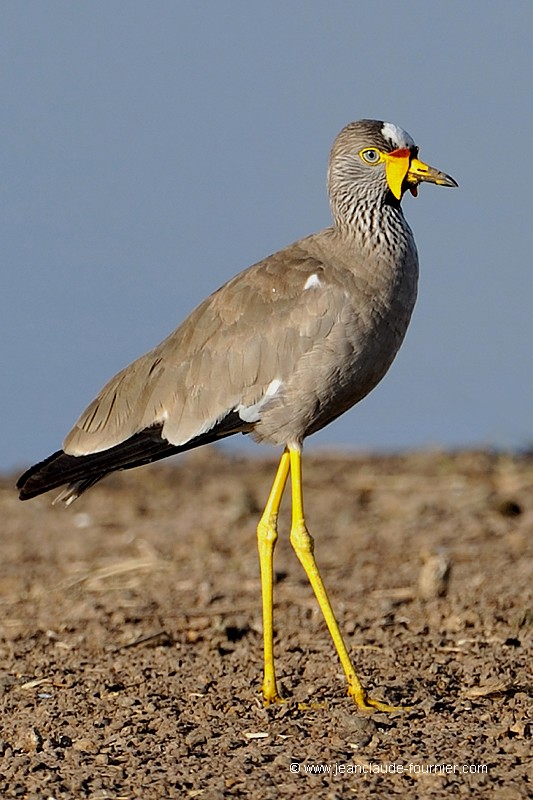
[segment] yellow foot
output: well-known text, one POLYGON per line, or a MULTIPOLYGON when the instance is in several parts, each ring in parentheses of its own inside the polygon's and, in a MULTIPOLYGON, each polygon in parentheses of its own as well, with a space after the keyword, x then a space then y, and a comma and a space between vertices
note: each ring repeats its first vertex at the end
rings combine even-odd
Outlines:
POLYGON ((265 680, 262 687, 263 703, 266 708, 270 705, 284 703, 285 701, 280 695, 277 688, 277 683, 274 678, 274 680, 265 680))
POLYGON ((298 703, 298 711, 308 711, 319 710, 323 709, 328 708, 328 703, 324 701, 322 702, 298 703))
POLYGON ((365 713, 370 714, 374 713, 377 711, 388 713, 403 712, 410 711, 412 707, 406 706, 393 706, 368 696, 365 691, 358 687, 356 688, 349 688, 348 693, 354 700, 359 710, 365 713))
POLYGON ((263 690, 263 706, 267 707, 273 704, 281 704, 286 702, 277 692, 267 694, 263 690))

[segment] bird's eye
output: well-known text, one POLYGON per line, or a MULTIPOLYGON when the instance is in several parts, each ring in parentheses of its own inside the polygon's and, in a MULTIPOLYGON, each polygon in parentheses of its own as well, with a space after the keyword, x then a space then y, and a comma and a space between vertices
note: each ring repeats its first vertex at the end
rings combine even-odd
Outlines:
POLYGON ((360 154, 363 160, 369 164, 375 164, 379 162, 381 158, 379 151, 375 149, 364 149, 360 154))

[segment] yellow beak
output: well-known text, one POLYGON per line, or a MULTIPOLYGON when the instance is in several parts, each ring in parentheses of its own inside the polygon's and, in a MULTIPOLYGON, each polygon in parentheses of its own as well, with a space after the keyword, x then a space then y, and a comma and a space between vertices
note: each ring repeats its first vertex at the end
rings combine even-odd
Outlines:
POLYGON ((386 176, 389 187, 395 197, 400 200, 405 188, 409 188, 412 194, 416 197, 418 184, 425 181, 444 186, 457 187, 458 183, 450 176, 412 157, 408 148, 393 151, 385 155, 386 176))

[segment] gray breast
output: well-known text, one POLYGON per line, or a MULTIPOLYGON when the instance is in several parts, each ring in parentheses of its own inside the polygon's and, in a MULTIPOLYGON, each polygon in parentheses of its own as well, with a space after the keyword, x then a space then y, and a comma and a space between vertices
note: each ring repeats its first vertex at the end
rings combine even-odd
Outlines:
POLYGON ((313 285, 302 295, 301 303, 308 301, 307 318, 322 319, 323 334, 315 336, 312 346, 292 366, 292 370, 276 393, 264 406, 253 433, 255 439, 276 444, 300 442, 308 435, 320 429, 365 397, 378 384, 390 367, 406 333, 416 299, 418 274, 418 258, 410 230, 406 225, 403 247, 396 251, 401 257, 391 259, 386 252, 359 253, 350 266, 345 265, 344 257, 329 263, 318 285, 313 285))

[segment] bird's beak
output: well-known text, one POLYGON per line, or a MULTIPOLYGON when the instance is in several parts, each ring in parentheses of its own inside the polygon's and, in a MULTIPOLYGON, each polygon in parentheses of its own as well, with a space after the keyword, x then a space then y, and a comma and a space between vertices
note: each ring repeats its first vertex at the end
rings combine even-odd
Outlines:
POLYGON ((428 165, 416 158, 412 158, 408 169, 406 177, 411 192, 415 197, 417 194, 417 187, 419 183, 424 181, 436 184, 442 186, 457 187, 458 183, 451 176, 436 169, 428 165))
POLYGON ((400 201, 404 189, 408 187, 412 194, 416 197, 418 184, 425 181, 437 184, 442 186, 457 187, 458 183, 449 175, 438 170, 413 157, 410 149, 404 148, 389 152, 386 157, 386 175, 389 188, 395 197, 400 201))

